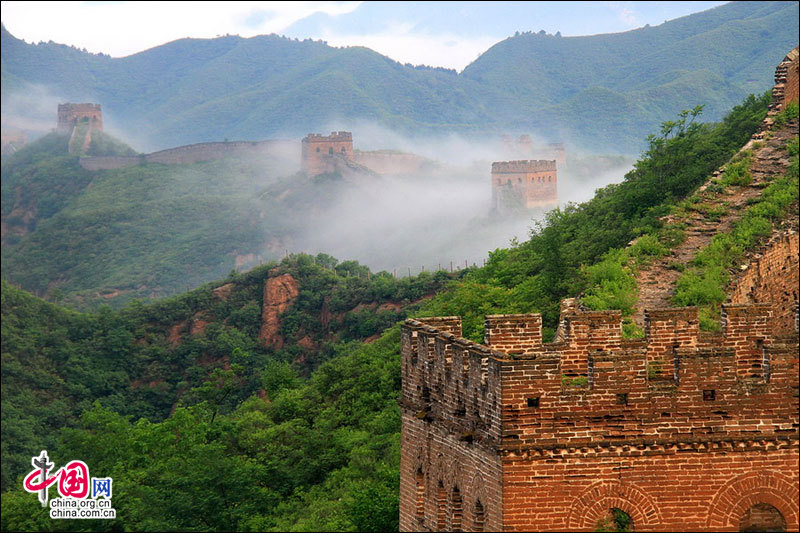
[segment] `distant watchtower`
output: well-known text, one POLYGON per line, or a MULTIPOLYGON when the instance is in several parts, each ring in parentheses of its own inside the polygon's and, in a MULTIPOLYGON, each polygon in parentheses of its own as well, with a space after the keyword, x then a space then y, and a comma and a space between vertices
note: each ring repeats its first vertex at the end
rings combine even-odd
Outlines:
POLYGON ((103 131, 103 126, 101 106, 99 104, 85 103, 76 104, 72 103, 58 104, 58 116, 57 133, 69 134, 76 125, 81 122, 87 122, 91 130, 98 131, 103 131))
POLYGON ((352 162, 354 157, 353 152, 353 140, 351 132, 340 131, 333 132, 328 136, 312 133, 303 138, 301 156, 302 160, 302 170, 307 176, 311 177, 328 172, 336 171, 336 162, 342 160, 352 162))
POLYGON ((516 205, 527 208, 551 207, 557 205, 558 201, 557 184, 557 169, 555 160, 522 160, 516 161, 493 162, 492 167, 492 205, 494 210, 500 212, 505 211, 516 205))

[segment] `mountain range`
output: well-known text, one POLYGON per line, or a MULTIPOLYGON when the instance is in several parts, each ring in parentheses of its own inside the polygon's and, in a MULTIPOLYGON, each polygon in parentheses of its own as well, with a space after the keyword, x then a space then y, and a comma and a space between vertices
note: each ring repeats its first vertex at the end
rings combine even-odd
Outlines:
POLYGON ((331 127, 358 131, 359 124, 373 123, 406 133, 459 133, 474 137, 503 132, 533 133, 547 140, 566 142, 597 151, 633 153, 642 149, 645 136, 684 109, 705 105, 705 120, 716 120, 749 93, 762 93, 772 85, 772 68, 798 41, 798 11, 796 2, 736 2, 660 24, 622 33, 576 37, 524 32, 498 42, 460 73, 452 70, 401 64, 364 47, 334 48, 321 41, 291 39, 275 35, 246 38, 227 36, 211 39, 181 39, 127 57, 113 58, 50 42, 33 44, 17 39, 2 27, 2 97, 6 124, 14 112, 17 124, 33 111, 29 95, 42 95, 47 101, 92 101, 103 105, 106 122, 141 151, 203 141, 297 136, 331 127))

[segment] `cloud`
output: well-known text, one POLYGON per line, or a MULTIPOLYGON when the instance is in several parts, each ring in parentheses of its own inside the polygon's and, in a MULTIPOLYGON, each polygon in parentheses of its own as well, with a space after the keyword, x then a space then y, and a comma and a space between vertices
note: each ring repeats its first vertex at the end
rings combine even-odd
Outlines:
POLYGON ((602 3, 616 16, 616 18, 629 28, 637 27, 642 25, 638 19, 636 11, 634 11, 635 2, 607 1, 602 3))
POLYGON ((629 26, 636 26, 639 24, 637 18, 632 10, 626 8, 622 8, 619 14, 620 20, 629 26))
POLYGON ((96 2, 12 2, 2 2, 3 22, 11 34, 28 42, 51 41, 70 45, 96 53, 106 53, 116 57, 125 56, 181 38, 211 38, 227 34, 236 34, 247 37, 268 33, 278 33, 295 22, 318 12, 336 15, 347 13, 357 8, 360 2, 96 2))
POLYGON ((378 33, 364 34, 359 35, 334 33, 327 29, 322 31, 322 39, 334 46, 364 46, 402 63, 410 63, 416 65, 440 66, 460 71, 498 41, 497 37, 488 35, 471 37, 446 33, 436 35, 414 32, 414 25, 409 23, 394 23, 378 33))

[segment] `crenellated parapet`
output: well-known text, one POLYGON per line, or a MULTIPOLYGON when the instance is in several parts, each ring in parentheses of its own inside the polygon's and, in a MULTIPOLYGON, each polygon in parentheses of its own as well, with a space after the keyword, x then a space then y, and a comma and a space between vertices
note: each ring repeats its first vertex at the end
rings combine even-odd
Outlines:
POLYGON ((772 91, 772 102, 770 105, 770 113, 776 113, 782 110, 788 103, 798 100, 798 72, 800 65, 800 50, 796 47, 787 54, 783 60, 776 68, 774 80, 775 84, 772 91))
POLYGON ((492 204, 494 212, 503 212, 515 206, 529 208, 551 207, 557 205, 558 201, 557 184, 557 165, 555 160, 521 160, 517 161, 507 161, 493 162, 491 178, 492 188, 492 204))
POLYGON ((495 362, 502 354, 461 337, 461 321, 459 317, 438 317, 415 320, 409 318, 403 326, 401 336, 403 386, 401 404, 412 411, 418 419, 437 422, 465 442, 477 442, 484 444, 497 443, 500 433, 499 369, 495 362))
MULTIPOLYGON (((729 288, 730 302, 722 307, 720 333, 701 332, 697 307, 642 310, 643 338, 625 339, 620 311, 588 311, 575 298, 563 300, 553 342, 544 342, 540 314, 486 315, 483 344, 463 339, 459 316, 407 320, 401 329, 402 392, 401 401, 400 531, 594 531, 621 528, 631 531, 796 531, 800 522, 800 395, 798 389, 800 307, 797 302, 797 238, 795 222, 753 255, 729 288)), ((508 160, 493 164, 492 183, 496 209, 505 194, 526 200, 530 183, 547 185, 548 166, 508 160)), ((778 68, 771 116, 797 95, 797 53, 795 49, 778 68)))
POLYGON ((556 443, 642 442, 651 440, 767 436, 778 436, 797 429, 797 335, 776 335, 773 309, 768 304, 724 306, 721 335, 701 334, 696 307, 646 311, 645 339, 628 340, 622 338, 622 318, 619 311, 583 311, 567 304, 557 343, 542 343, 541 315, 534 314, 486 316, 484 345, 460 338, 461 324, 457 317, 407 320, 402 329, 403 392, 402 404, 422 419, 446 428, 452 435, 504 449, 556 443))
POLYGON ((556 171, 556 160, 520 160, 518 161, 501 161, 492 163, 492 174, 498 174, 537 172, 556 171))
POLYGON ((303 140, 303 142, 311 143, 324 142, 353 142, 352 132, 339 131, 337 132, 333 132, 329 135, 325 135, 314 133, 309 133, 303 140))
POLYGON ((353 163, 354 157, 352 132, 338 131, 326 136, 312 132, 301 140, 301 158, 302 170, 307 176, 311 177, 328 172, 333 172, 337 170, 337 164, 340 160, 353 163))
POLYGON ((67 134, 71 133, 74 126, 81 122, 87 122, 91 130, 103 131, 103 127, 102 112, 100 104, 86 103, 66 103, 64 104, 58 104, 57 113, 57 132, 67 134))

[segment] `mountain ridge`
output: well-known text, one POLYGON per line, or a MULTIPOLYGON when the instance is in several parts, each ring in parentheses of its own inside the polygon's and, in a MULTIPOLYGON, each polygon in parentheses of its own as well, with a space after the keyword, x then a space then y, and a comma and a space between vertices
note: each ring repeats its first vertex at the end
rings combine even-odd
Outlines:
POLYGON ((144 132, 140 150, 230 138, 260 139, 277 136, 298 136, 337 124, 348 130, 355 120, 365 120, 405 132, 455 132, 477 136, 513 129, 558 141, 571 141, 589 148, 630 154, 642 148, 641 139, 663 120, 686 108, 705 103, 708 118, 715 119, 750 92, 761 92, 771 85, 772 66, 797 42, 798 18, 795 2, 745 2, 730 4, 649 27, 616 34, 570 37, 525 33, 498 42, 458 74, 445 69, 404 65, 364 47, 335 48, 311 39, 300 41, 267 34, 250 38, 227 36, 214 39, 181 39, 123 58, 92 54, 52 43, 33 45, 17 39, 2 27, 3 103, 9 102, 13 92, 32 84, 48 87, 57 98, 73 101, 91 100, 101 103, 118 130, 144 132), (617 99, 642 102, 628 111, 625 130, 613 132, 614 116, 593 112, 593 120, 601 126, 586 128, 582 120, 594 102, 589 98, 570 99, 596 87, 612 91, 617 99), (699 87, 690 83, 691 72, 709 70, 699 87))

